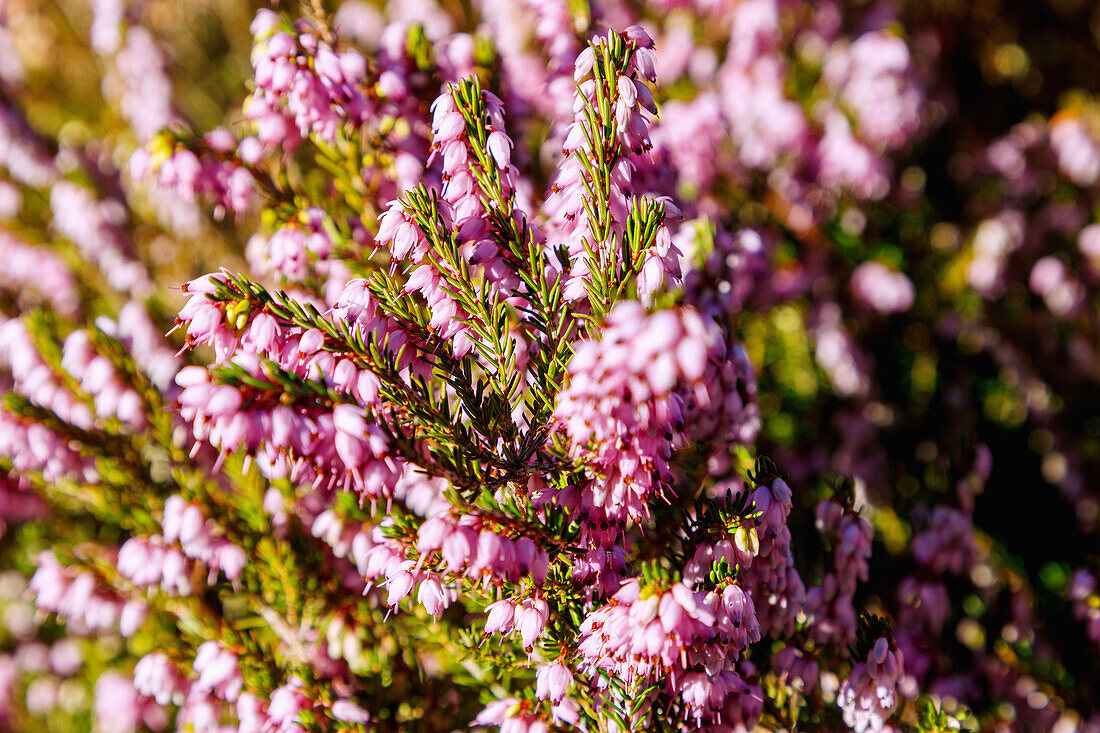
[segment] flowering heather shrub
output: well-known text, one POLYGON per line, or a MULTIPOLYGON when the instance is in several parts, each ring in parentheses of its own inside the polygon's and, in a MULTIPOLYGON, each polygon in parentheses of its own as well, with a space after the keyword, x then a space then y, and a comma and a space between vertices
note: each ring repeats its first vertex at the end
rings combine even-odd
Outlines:
POLYGON ((833 0, 415 0, 278 3, 256 9, 232 0, 3 0, 0 24, 0 730, 133 732, 500 731, 1100 731, 1100 494, 1100 102, 1100 55, 1089 3, 840 3, 833 0))

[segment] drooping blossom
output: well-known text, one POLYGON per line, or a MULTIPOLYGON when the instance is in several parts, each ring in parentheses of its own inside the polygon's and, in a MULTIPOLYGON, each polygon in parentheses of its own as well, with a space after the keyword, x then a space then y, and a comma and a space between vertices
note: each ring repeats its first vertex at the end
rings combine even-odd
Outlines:
POLYGON ((836 701, 843 712, 845 723, 858 733, 883 731, 899 703, 897 685, 903 673, 902 653, 885 637, 879 637, 865 660, 857 663, 848 677, 842 684, 836 701))

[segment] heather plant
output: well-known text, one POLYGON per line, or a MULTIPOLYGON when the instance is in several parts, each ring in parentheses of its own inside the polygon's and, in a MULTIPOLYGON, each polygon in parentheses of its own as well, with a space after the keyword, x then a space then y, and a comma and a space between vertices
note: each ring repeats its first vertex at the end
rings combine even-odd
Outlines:
MULTIPOLYGON (((964 5, 848 4, 822 0, 362 2, 245 4, 219 0, 5 0, 0 15, 0 729, 227 732, 498 729, 504 732, 1100 730, 1097 459, 1100 118, 1088 77, 1042 55, 1050 42, 1018 7, 995 18, 964 5), (966 80, 971 53, 987 78, 966 80), (990 120, 972 113, 1010 101, 990 120)), ((1082 69, 1100 71, 1098 41, 1069 32, 1064 46, 1082 69)), ((1040 29, 1088 11, 1054 2, 1040 29)))

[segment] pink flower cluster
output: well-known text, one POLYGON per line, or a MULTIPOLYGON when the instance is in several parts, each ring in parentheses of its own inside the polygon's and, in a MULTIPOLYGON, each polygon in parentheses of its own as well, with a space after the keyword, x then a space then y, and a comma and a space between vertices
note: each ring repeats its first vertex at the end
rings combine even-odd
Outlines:
POLYGON ((230 541, 214 534, 216 527, 212 521, 204 517, 200 508, 175 495, 165 501, 162 523, 164 541, 168 543, 178 543, 185 557, 198 561, 210 568, 211 575, 219 571, 232 581, 237 580, 247 561, 245 553, 230 541))
POLYGON ((119 549, 117 563, 119 572, 139 588, 158 586, 167 593, 172 594, 188 595, 191 591, 191 567, 186 557, 175 547, 167 547, 157 538, 133 537, 125 542, 119 549))
POLYGON ((148 608, 144 602, 136 600, 127 601, 110 591, 102 588, 102 582, 89 572, 82 571, 75 573, 59 563, 52 551, 44 551, 37 558, 37 568, 30 582, 29 588, 34 595, 34 602, 42 610, 55 613, 66 620, 69 629, 78 634, 87 634, 107 630, 118 630, 125 636, 131 636, 145 620, 148 608))
POLYGON ((63 387, 58 376, 49 365, 39 354, 25 323, 20 318, 0 322, 0 363, 7 369, 14 381, 16 391, 35 403, 56 413, 67 422, 82 428, 90 427, 94 421, 92 412, 87 405, 63 387))
POLYGON ((928 525, 926 529, 915 536, 912 543, 912 553, 917 562, 930 568, 937 573, 950 572, 957 575, 966 573, 971 564, 971 560, 975 553, 974 542, 974 528, 970 516, 963 510, 941 505, 935 508, 927 519, 928 525))
POLYGON ((183 700, 187 686, 187 681, 164 653, 154 652, 144 656, 135 664, 133 675, 134 688, 144 697, 154 699, 159 705, 180 704, 183 700))
POLYGON ((853 112, 862 139, 879 150, 891 150, 902 147, 919 133, 921 121, 921 107, 924 101, 924 94, 915 78, 908 46, 903 39, 886 31, 881 30, 864 33, 848 46, 837 46, 830 50, 823 72, 824 82, 837 91, 838 100, 853 112))
MULTIPOLYGON (((90 428, 95 420, 88 406, 63 387, 51 368, 39 355, 23 321, 15 319, 0 322, 0 363, 10 374, 14 382, 14 391, 29 399, 33 403, 52 411, 65 421, 80 428, 90 428)), ((83 456, 67 441, 39 422, 24 420, 5 410, 0 410, 0 454, 11 458, 14 475, 40 473, 44 480, 54 481, 73 476, 80 476, 91 482, 96 480, 92 462, 83 456)))
MULTIPOLYGON (((564 292, 567 299, 575 301, 585 297, 591 268, 587 248, 595 252, 600 260, 615 256, 614 238, 623 234, 633 199, 639 195, 633 178, 640 168, 648 168, 647 155, 652 146, 646 114, 656 115, 652 93, 646 82, 655 82, 653 40, 636 25, 620 35, 597 39, 577 57, 573 76, 577 84, 573 122, 568 126, 562 146, 565 153, 543 210, 547 217, 547 244, 553 247, 564 246, 569 253, 570 269, 564 292), (606 193, 608 218, 592 219, 583 202, 603 183, 593 174, 598 160, 604 160, 611 172, 606 193), (604 58, 613 43, 626 43, 630 49, 624 72, 609 80, 593 73, 598 58, 604 58), (612 115, 605 123, 614 126, 614 136, 605 140, 600 129, 593 129, 588 114, 602 115, 597 99, 607 99, 612 115)), ((670 230, 663 225, 656 231, 654 242, 638 275, 638 291, 643 300, 647 300, 666 282, 680 279, 679 252, 673 244, 670 230)), ((681 211, 670 201, 663 201, 663 216, 677 218, 681 211)))
MULTIPOLYGON (((91 462, 84 457, 65 440, 40 423, 25 421, 5 411, 0 411, 0 454, 13 457, 11 463, 13 475, 21 477, 39 473, 45 481, 55 481, 75 476, 82 476, 91 481, 95 481, 95 473, 91 462)), ((19 484, 24 483, 20 477, 19 484)))
POLYGON ((642 679, 670 675, 680 666, 682 655, 702 641, 707 641, 713 637, 716 618, 705 602, 703 594, 679 582, 665 592, 643 584, 637 579, 626 580, 609 603, 588 615, 580 627, 581 637, 578 649, 583 658, 582 668, 590 672, 600 668, 610 671, 629 683, 636 678, 642 679))
POLYGON ((505 698, 489 703, 474 721, 474 724, 499 726, 502 733, 548 733, 549 729, 545 721, 530 713, 522 703, 517 698, 505 698))
POLYGON ((796 102, 787 98, 783 89, 787 68, 779 52, 782 35, 779 17, 779 3, 774 0, 751 0, 734 6, 731 16, 732 27, 727 60, 718 73, 721 95, 731 135, 738 148, 738 156, 742 164, 750 168, 763 169, 773 166, 782 158, 803 154, 809 132, 808 122, 796 102))
MULTIPOLYGON (((473 350, 473 343, 468 333, 469 329, 465 322, 472 318, 456 300, 457 293, 444 279, 440 268, 447 266, 428 256, 432 246, 424 232, 417 226, 412 216, 400 200, 391 201, 387 211, 381 218, 376 240, 379 245, 388 246, 391 257, 398 261, 408 260, 410 271, 404 290, 421 294, 429 306, 431 314, 429 325, 439 333, 440 337, 449 341, 455 357, 461 358, 473 350)), ((438 211, 448 229, 456 226, 449 205, 443 204, 438 211)), ((474 227, 483 226, 481 219, 473 218, 474 227)), ((471 252, 471 260, 477 253, 471 252)))
POLYGON ((177 123, 178 119, 172 105, 172 86, 164 54, 156 40, 148 30, 141 26, 133 26, 126 31, 125 41, 115 60, 119 85, 118 95, 120 108, 140 142, 144 143, 153 137, 156 133, 177 123))
POLYGON ((681 582, 663 591, 634 579, 625 582, 608 604, 590 613, 580 627, 580 670, 593 674, 598 668, 613 673, 628 684, 650 680, 666 680, 671 689, 680 696, 696 721, 714 723, 726 716, 728 721, 740 719, 732 699, 749 690, 737 671, 736 661, 747 646, 761 638, 752 599, 735 582, 726 582, 708 592, 693 590, 681 582))
POLYGON ((904 312, 912 307, 914 299, 914 289, 912 283, 904 274, 891 269, 878 262, 869 261, 861 264, 853 271, 850 282, 853 293, 860 302, 881 313, 888 314, 904 312))
MULTIPOLYGON (((562 503, 575 503, 593 525, 605 520, 620 523, 649 516, 648 500, 661 497, 672 478, 668 463, 676 437, 683 428, 685 398, 707 405, 711 397, 707 389, 707 377, 726 356, 725 342, 717 326, 691 309, 661 311, 647 316, 639 303, 622 302, 609 315, 600 339, 578 342, 569 366, 570 383, 558 396, 554 417, 570 440, 570 455, 587 470, 588 481, 576 498, 560 497, 562 503)), ((606 539, 614 541, 614 529, 606 539)))
POLYGON ((860 396, 867 394, 870 386, 869 381, 868 357, 856 344, 850 332, 840 320, 841 314, 840 308, 834 303, 828 303, 819 310, 816 324, 813 330, 815 359, 830 379, 834 391, 843 397, 860 396))
MULTIPOLYGON (((240 213, 248 210, 255 197, 255 178, 246 165, 251 155, 236 156, 238 141, 231 131, 223 128, 207 133, 197 151, 184 147, 177 147, 170 138, 155 138, 144 147, 136 150, 130 161, 130 175, 137 181, 152 180, 160 189, 168 191, 181 200, 190 201, 203 196, 223 209, 240 213)), ((247 151, 248 146, 242 140, 241 151, 247 151)))
POLYGON ((859 199, 878 200, 886 196, 892 187, 890 162, 881 154, 905 147, 921 133, 925 93, 915 71, 909 47, 903 39, 884 30, 868 30, 850 43, 840 36, 841 10, 829 2, 805 17, 812 22, 784 22, 785 3, 774 0, 748 0, 730 8, 731 36, 726 58, 717 73, 723 104, 723 113, 741 165, 760 171, 771 171, 769 184, 794 205, 788 213, 789 224, 801 229, 821 202, 807 183, 814 183, 833 197, 844 192, 859 199), (820 100, 808 114, 787 92, 792 71, 787 47, 793 36, 803 49, 827 48, 820 81, 820 100))
POLYGON ((165 398, 171 399, 176 396, 175 377, 181 365, 175 349, 167 340, 162 332, 152 319, 146 306, 138 301, 129 301, 119 308, 117 318, 112 319, 102 315, 95 320, 95 327, 105 334, 119 341, 132 357, 136 365, 165 398))
MULTIPOLYGON (((387 605, 396 607, 417 588, 416 600, 430 615, 437 616, 458 598, 458 585, 466 578, 485 587, 529 582, 540 589, 547 576, 549 561, 547 553, 528 536, 509 537, 501 531, 490 528, 484 520, 475 514, 457 515, 445 510, 433 514, 420 526, 415 542, 405 542, 385 538, 377 528, 372 534, 356 533, 350 538, 350 548, 360 572, 369 580, 384 578, 388 590, 387 605)), ((511 603, 507 620, 490 612, 491 618, 497 620, 485 630, 507 632, 521 625, 522 609, 533 604, 544 609, 537 628, 523 623, 525 646, 530 646, 545 622, 545 602, 537 599, 518 604, 512 601, 499 602, 496 607, 511 603)))
POLYGON ((290 222, 279 228, 258 248, 262 253, 260 260, 254 264, 257 270, 274 272, 291 282, 303 282, 315 271, 327 272, 329 263, 322 264, 333 252, 332 242, 324 228, 326 216, 322 210, 315 208, 303 212, 299 217, 300 222, 290 222))
POLYGON ((855 640, 857 621, 853 599, 859 582, 868 580, 873 529, 869 521, 834 499, 827 499, 819 504, 816 511, 816 528, 833 542, 833 559, 822 582, 807 591, 806 602, 807 610, 814 620, 813 636, 822 642, 832 638, 847 644, 855 640))
POLYGON ((66 339, 63 346, 62 367, 78 381, 81 388, 94 398, 96 417, 102 419, 114 417, 136 430, 145 426, 145 412, 140 395, 119 377, 109 359, 97 353, 91 344, 88 333, 82 329, 71 333, 66 339))
POLYGON ((525 649, 531 649, 543 632, 549 619, 550 609, 546 599, 536 592, 529 598, 506 598, 491 604, 487 608, 487 617, 485 627, 485 634, 508 634, 514 631, 519 632, 522 644, 525 649))
POLYGON ((282 148, 288 153, 293 152, 300 139, 313 134, 331 144, 344 124, 361 124, 374 109, 364 92, 367 71, 365 58, 353 48, 339 52, 318 36, 317 31, 303 18, 293 33, 280 28, 280 20, 274 12, 264 10, 258 13, 252 24, 252 31, 257 43, 253 52, 255 91, 246 105, 246 115, 257 123, 259 140, 270 148, 282 148))
POLYGON ((843 711, 845 723, 858 733, 869 731, 879 732, 885 730, 888 720, 898 705, 898 683, 903 673, 903 654, 894 647, 888 638, 880 636, 865 660, 856 664, 848 678, 842 684, 836 701, 843 711))
MULTIPOLYGON (((179 400, 183 417, 193 424, 196 451, 204 441, 221 450, 222 456, 242 447, 271 478, 287 476, 312 482, 316 486, 339 486, 374 498, 390 495, 401 472, 389 452, 386 435, 368 419, 364 409, 351 404, 340 404, 331 409, 296 408, 251 394, 251 390, 212 382, 208 371, 199 367, 189 367, 180 371, 176 381, 182 388, 179 400)), ((231 362, 256 378, 265 378, 263 365, 254 355, 240 354, 231 362)))
POLYGON ((545 581, 549 565, 547 553, 532 538, 525 536, 510 538, 493 531, 472 514, 459 517, 449 513, 432 516, 422 524, 419 530, 416 549, 421 556, 438 551, 448 572, 475 578, 487 576, 515 583, 528 577, 535 586, 541 587, 545 581))
MULTIPOLYGON (((174 704, 179 707, 176 720, 178 726, 219 733, 293 733, 302 729, 298 714, 317 705, 305 692, 303 680, 295 676, 273 690, 266 701, 245 689, 238 657, 233 651, 218 642, 210 641, 200 645, 191 666, 192 675, 186 675, 162 653, 152 653, 142 658, 134 668, 133 685, 139 696, 136 705, 155 703, 162 705, 174 704), (236 718, 236 723, 227 723, 226 718, 236 718)), ((354 701, 342 699, 332 703, 331 712, 337 720, 356 723, 369 722, 369 716, 354 701)))
MULTIPOLYGON (((795 568, 790 531, 786 523, 792 507, 792 492, 783 479, 773 478, 748 492, 755 518, 730 531, 724 531, 709 541, 701 542, 684 569, 685 580, 701 584, 715 565, 723 561, 738 569, 738 582, 755 604, 755 614, 762 629, 771 634, 792 633, 807 596, 803 581, 795 568)), ((746 490, 738 484, 715 487, 719 499, 723 488, 729 496, 736 496, 746 490)))
POLYGON ((146 268, 135 256, 134 249, 123 228, 127 218, 127 211, 123 203, 115 199, 95 200, 89 190, 69 181, 59 181, 50 190, 50 207, 53 214, 53 225, 60 234, 73 242, 89 262, 94 263, 117 291, 139 297, 146 295, 151 286, 146 268))
POLYGON ((73 273, 63 261, 43 247, 34 246, 19 240, 12 234, 0 231, 0 261, 4 261, 4 267, 0 274, 0 288, 15 293, 21 298, 26 298, 29 290, 36 291, 40 297, 59 313, 65 316, 74 317, 80 312, 80 298, 73 273))
POLYGON ((167 726, 168 716, 163 707, 153 701, 142 698, 130 679, 116 672, 108 671, 97 679, 94 692, 95 696, 94 709, 97 730, 125 733, 138 730, 144 727, 156 731, 164 730, 167 726))

